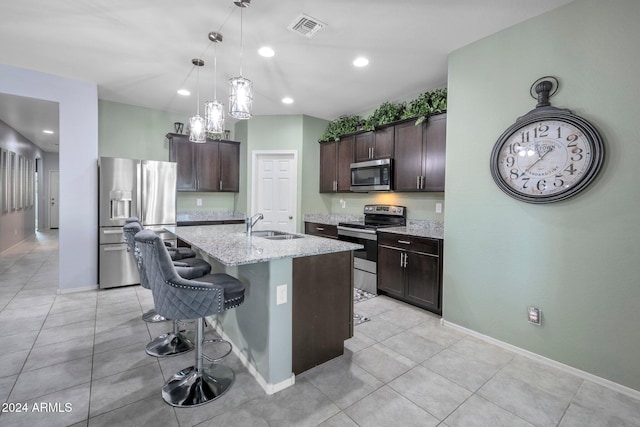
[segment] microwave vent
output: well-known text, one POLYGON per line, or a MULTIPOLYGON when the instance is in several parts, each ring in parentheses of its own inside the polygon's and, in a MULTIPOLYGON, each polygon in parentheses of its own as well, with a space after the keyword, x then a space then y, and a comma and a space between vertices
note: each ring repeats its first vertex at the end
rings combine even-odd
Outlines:
POLYGON ((301 14, 286 28, 305 37, 310 38, 316 34, 319 31, 327 25, 316 19, 304 14, 301 14))

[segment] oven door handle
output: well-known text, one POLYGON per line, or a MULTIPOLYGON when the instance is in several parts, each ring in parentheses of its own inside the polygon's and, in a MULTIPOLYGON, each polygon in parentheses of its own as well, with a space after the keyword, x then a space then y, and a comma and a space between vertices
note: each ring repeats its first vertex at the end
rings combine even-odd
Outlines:
POLYGON ((369 240, 377 240, 377 234, 375 230, 359 229, 354 229, 347 227, 342 226, 338 226, 338 239, 341 235, 369 240))

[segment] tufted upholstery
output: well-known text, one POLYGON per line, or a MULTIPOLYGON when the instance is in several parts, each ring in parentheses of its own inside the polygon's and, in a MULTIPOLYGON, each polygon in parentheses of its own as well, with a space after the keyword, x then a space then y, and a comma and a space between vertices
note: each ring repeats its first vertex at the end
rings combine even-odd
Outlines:
MULTIPOLYGON (((191 248, 181 247, 174 247, 168 242, 163 242, 167 247, 172 260, 181 260, 191 258, 195 258, 196 254, 191 248)), ((137 223, 142 231, 143 227, 138 217, 133 216, 126 219, 125 222, 125 226, 129 224, 137 223)), ((209 272, 207 271, 202 274, 206 274, 209 272)), ((199 277, 194 274, 193 277, 199 277)))
MULTIPOLYGON (((196 258, 186 258, 179 261, 174 261, 174 265, 177 267, 177 271, 180 276, 187 279, 195 279, 209 274, 211 270, 211 265, 202 259, 196 258)), ((127 245, 127 251, 133 253, 137 260, 137 255, 135 251, 135 243, 134 238, 136 233, 143 230, 143 229, 136 217, 132 217, 126 220, 126 224, 123 228, 124 232, 124 238, 127 245)), ((150 288, 143 271, 139 271, 140 275, 141 285, 149 290, 150 288)), ((171 248, 168 249, 171 254, 171 248)))
POLYGON ((152 290, 155 305, 157 312, 167 318, 176 319, 196 319, 221 312, 228 308, 240 305, 244 299, 244 285, 236 279, 228 275, 220 273, 209 275, 197 280, 188 280, 179 276, 167 250, 160 239, 152 230, 142 230, 135 235, 136 246, 140 255, 140 268, 144 273, 152 290))

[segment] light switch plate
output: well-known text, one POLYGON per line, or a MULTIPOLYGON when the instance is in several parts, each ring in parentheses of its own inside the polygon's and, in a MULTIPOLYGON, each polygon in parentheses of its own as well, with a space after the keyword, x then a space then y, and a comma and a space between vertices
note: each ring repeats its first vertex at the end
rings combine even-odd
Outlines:
POLYGON ((202 200, 201 198, 197 198, 196 201, 196 205, 198 206, 202 206, 202 200))
POLYGON ((442 203, 436 203, 435 205, 435 209, 436 213, 442 213, 442 203))
POLYGON ((287 284, 283 284, 276 287, 276 291, 277 295, 276 296, 276 304, 279 305, 287 303, 287 284))

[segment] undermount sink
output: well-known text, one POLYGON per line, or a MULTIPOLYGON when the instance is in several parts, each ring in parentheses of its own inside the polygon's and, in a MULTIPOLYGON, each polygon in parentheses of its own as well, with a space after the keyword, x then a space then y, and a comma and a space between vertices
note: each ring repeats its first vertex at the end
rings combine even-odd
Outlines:
POLYGON ((256 231, 252 231, 251 235, 257 237, 262 237, 271 240, 284 240, 302 238, 303 236, 293 234, 285 232, 274 230, 260 230, 256 231))

